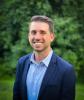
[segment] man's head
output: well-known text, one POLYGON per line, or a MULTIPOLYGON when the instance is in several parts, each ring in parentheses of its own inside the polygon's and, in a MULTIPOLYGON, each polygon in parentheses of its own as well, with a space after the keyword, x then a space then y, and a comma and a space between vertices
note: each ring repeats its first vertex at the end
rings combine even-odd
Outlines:
POLYGON ((49 28, 50 32, 54 33, 54 27, 52 19, 46 16, 36 15, 37 16, 33 16, 31 19, 31 22, 35 22, 38 21, 47 23, 49 26, 49 28))
POLYGON ((46 52, 44 51, 49 52, 51 47, 51 43, 54 39, 53 26, 52 20, 49 18, 45 16, 33 16, 31 19, 31 21, 29 27, 29 32, 28 37, 30 44, 36 52, 46 52))

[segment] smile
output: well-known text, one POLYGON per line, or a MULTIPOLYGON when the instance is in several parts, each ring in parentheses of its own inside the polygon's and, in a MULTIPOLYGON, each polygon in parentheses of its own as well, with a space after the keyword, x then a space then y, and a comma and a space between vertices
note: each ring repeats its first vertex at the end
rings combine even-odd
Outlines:
POLYGON ((34 44, 42 44, 42 42, 34 42, 34 44))

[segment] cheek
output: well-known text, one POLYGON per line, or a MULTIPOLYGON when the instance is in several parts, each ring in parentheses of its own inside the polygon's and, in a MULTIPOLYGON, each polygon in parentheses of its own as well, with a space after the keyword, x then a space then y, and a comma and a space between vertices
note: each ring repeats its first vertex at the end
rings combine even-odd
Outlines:
POLYGON ((45 39, 45 41, 48 45, 49 43, 50 45, 51 39, 48 35, 45 39))
POLYGON ((29 35, 28 39, 31 44, 32 39, 29 35))
POLYGON ((30 36, 28 38, 30 42, 32 40, 32 36, 30 36))
POLYGON ((52 41, 52 39, 53 39, 51 35, 50 35, 46 37, 47 41, 52 41))

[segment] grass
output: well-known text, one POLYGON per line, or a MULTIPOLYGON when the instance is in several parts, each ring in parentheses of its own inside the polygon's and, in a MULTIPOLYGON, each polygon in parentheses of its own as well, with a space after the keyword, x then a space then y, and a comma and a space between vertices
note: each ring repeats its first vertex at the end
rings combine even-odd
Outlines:
POLYGON ((84 98, 84 84, 77 84, 76 89, 76 99, 74 100, 83 100, 84 98))
POLYGON ((13 88, 13 82, 15 81, 11 80, 0 80, 0 100, 12 100, 12 95, 13 93, 12 94, 13 88))
MULTIPOLYGON (((13 87, 14 79, 3 79, 5 80, 1 79, 0 82, 0 100, 12 100, 13 91, 13 87)), ((74 100, 83 100, 84 96, 84 84, 77 84, 76 89, 76 99, 74 100)))

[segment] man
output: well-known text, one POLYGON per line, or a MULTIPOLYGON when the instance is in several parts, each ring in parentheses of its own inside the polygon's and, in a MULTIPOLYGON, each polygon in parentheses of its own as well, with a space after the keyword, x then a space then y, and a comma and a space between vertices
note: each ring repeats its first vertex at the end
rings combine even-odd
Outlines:
POLYGON ((33 16, 31 19, 30 25, 29 26, 29 30, 28 39, 33 49, 33 53, 27 55, 20 58, 17 65, 16 79, 14 84, 13 99, 14 100, 75 100, 75 74, 72 65, 65 61, 54 53, 51 47, 51 43, 54 39, 55 38, 53 26, 53 23, 51 19, 45 16, 33 16))

